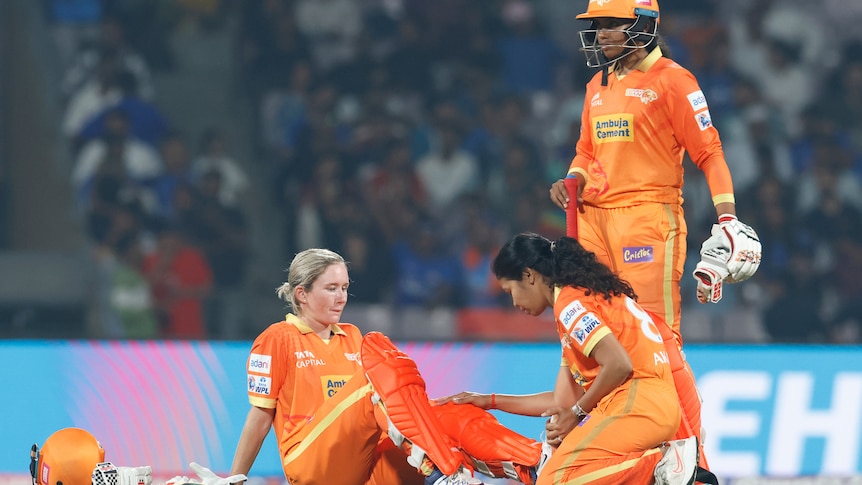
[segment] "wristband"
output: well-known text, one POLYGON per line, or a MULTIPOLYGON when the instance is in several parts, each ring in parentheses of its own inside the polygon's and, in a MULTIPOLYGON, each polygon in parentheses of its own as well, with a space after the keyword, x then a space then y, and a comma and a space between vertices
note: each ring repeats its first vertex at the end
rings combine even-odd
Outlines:
POLYGON ((586 417, 588 413, 584 411, 582 407, 577 403, 571 408, 571 409, 576 416, 577 416, 579 420, 581 420, 586 417))
POLYGON ((726 214, 721 214, 718 219, 719 223, 728 222, 729 222, 733 220, 738 220, 738 218, 734 215, 733 214, 725 213, 726 214))
POLYGON ((496 394, 493 393, 490 395, 491 399, 490 408, 488 409, 497 409, 496 406, 496 394))

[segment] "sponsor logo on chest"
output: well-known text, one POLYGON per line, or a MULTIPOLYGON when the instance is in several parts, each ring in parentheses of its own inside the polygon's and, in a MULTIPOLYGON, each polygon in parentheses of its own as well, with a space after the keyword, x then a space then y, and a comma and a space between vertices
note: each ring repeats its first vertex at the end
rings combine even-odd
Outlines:
POLYGON ((613 142, 630 142, 634 141, 633 121, 633 115, 629 113, 618 113, 602 116, 597 116, 592 119, 593 134, 595 143, 599 144, 613 142))
POLYGON ((297 368, 303 368, 313 366, 325 366, 326 362, 322 359, 317 359, 311 351, 305 350, 294 352, 295 356, 297 360, 296 365, 297 368))
POLYGON ((626 90, 625 95, 627 97, 636 97, 640 99, 643 104, 648 104, 658 99, 658 94, 651 89, 638 89, 630 88, 626 90))

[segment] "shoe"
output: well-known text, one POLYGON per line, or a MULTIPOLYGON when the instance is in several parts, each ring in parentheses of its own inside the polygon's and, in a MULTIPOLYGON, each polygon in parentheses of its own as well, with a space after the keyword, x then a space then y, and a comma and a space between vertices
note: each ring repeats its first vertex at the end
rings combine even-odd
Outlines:
POLYGON ((431 475, 425 478, 425 485, 483 485, 483 482, 473 477, 465 468, 461 467, 455 474, 448 476, 444 475, 436 466, 431 475))
POLYGON ((654 474, 656 485, 694 485, 699 457, 699 446, 696 436, 684 439, 667 442, 661 446, 662 458, 655 467, 654 474))

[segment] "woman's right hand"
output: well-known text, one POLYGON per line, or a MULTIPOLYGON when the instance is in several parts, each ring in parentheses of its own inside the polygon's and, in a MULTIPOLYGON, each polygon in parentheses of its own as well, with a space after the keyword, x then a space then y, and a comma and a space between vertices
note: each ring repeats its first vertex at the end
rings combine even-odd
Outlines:
POLYGON ((452 402, 456 404, 472 404, 478 407, 486 410, 491 407, 491 394, 482 394, 471 392, 461 392, 453 395, 435 399, 433 400, 435 404, 440 404, 440 405, 452 402))
MULTIPOLYGON (((550 199, 559 207, 565 210, 567 207, 571 197, 565 186, 564 179, 559 179, 552 184, 549 190, 550 199)), ((577 198, 578 208, 582 210, 582 192, 585 185, 585 181, 581 175, 575 175, 578 181, 578 191, 577 198)))

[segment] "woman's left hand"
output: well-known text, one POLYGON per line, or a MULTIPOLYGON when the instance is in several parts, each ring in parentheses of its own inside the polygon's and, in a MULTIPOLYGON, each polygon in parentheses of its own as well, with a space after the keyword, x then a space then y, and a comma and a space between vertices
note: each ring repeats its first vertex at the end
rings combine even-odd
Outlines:
POLYGON ((489 409, 491 406, 491 395, 487 394, 482 394, 471 392, 461 392, 450 396, 439 398, 433 400, 435 404, 445 404, 449 402, 452 402, 456 404, 472 404, 483 409, 489 409))

